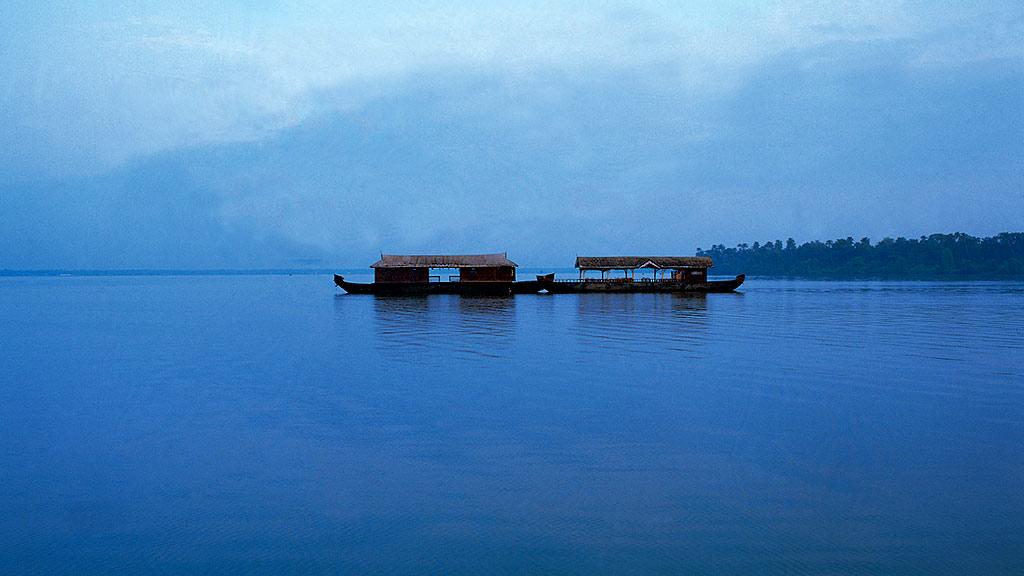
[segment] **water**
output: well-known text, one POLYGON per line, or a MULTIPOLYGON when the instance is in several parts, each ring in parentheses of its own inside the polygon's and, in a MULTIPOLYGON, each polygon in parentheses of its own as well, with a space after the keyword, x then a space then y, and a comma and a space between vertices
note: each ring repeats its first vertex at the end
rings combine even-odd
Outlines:
POLYGON ((252 574, 893 574, 1020 574, 1024 563, 1024 283, 866 283, 749 281, 743 293, 692 297, 665 295, 545 295, 495 299, 423 298, 393 299, 339 295, 324 276, 0 278, 0 568, 4 574, 252 574))

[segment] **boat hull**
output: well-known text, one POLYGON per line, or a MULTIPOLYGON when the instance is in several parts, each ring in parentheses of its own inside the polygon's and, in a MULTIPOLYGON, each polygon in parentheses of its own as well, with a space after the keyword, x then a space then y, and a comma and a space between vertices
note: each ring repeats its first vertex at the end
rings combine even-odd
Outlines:
POLYGON ((745 275, 741 274, 730 280, 691 283, 667 281, 648 282, 584 281, 559 282, 552 280, 538 280, 549 293, 580 293, 584 292, 607 293, 723 293, 735 291, 745 280, 745 275))
POLYGON ((413 296, 439 294, 447 294, 469 296, 509 296, 513 294, 522 294, 535 293, 543 288, 541 281, 501 282, 428 282, 406 283, 356 283, 346 281, 343 276, 335 274, 334 279, 335 284, 350 294, 369 294, 385 296, 401 296, 408 295, 413 296))

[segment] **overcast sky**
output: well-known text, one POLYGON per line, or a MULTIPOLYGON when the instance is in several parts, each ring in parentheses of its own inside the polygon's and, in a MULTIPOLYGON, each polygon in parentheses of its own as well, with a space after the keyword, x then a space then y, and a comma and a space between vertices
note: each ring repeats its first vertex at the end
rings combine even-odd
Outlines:
POLYGON ((365 266, 383 252, 409 253, 506 251, 522 265, 571 265, 575 254, 691 254, 699 246, 793 238, 881 237, 959 231, 980 235, 1024 230, 1024 2, 562 2, 393 2, 124 2, 53 2, 5 0, 0 17, 0 269, 365 266))

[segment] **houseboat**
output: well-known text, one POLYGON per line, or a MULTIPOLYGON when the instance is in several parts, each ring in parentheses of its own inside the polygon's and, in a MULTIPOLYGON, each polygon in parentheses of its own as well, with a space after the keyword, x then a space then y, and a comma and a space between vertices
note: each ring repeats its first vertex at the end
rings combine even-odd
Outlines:
POLYGON ((374 283, 357 283, 346 281, 343 276, 334 274, 334 283, 350 294, 405 295, 449 294, 506 296, 518 293, 535 293, 541 289, 541 281, 516 281, 517 264, 508 259, 505 253, 491 254, 453 255, 397 255, 383 254, 371 267, 374 271, 374 283), (455 269, 459 272, 446 278, 431 274, 432 269, 455 269))
POLYGON ((581 256, 576 259, 575 267, 580 271, 577 279, 555 279, 553 274, 538 276, 537 280, 548 293, 595 292, 615 292, 624 293, 647 292, 693 292, 697 293, 732 292, 746 280, 742 274, 728 280, 708 280, 708 269, 714 265, 710 257, 682 257, 678 256, 662 257, 635 256, 589 257, 581 256), (650 277, 637 277, 637 271, 651 271, 650 277), (600 279, 588 275, 596 272, 600 273, 600 279), (622 271, 622 275, 613 277, 612 272, 622 271))

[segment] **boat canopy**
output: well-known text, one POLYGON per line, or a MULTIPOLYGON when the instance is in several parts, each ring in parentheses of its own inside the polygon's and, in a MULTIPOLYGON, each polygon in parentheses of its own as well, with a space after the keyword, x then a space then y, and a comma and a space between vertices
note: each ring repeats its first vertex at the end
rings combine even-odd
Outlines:
POLYGON ((662 256, 627 256, 593 257, 578 256, 576 260, 575 267, 581 270, 621 270, 646 268, 659 269, 706 269, 713 266, 712 259, 708 257, 662 256))
POLYGON ((371 268, 464 268, 517 267, 515 263, 508 259, 506 253, 498 253, 494 254, 446 255, 400 255, 382 254, 380 260, 371 265, 371 268))

